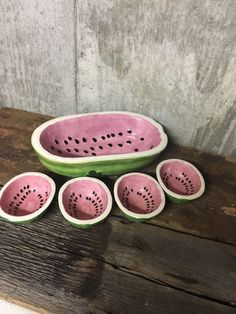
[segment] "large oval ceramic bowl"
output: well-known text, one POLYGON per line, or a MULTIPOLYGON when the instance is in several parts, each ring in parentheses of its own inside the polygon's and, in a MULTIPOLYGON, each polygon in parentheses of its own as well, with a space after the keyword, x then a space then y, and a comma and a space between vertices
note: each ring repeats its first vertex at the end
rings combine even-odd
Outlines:
POLYGON ((98 174, 113 175, 120 174, 138 169, 152 162, 156 157, 167 145, 167 137, 163 130, 162 126, 152 119, 140 114, 123 112, 102 112, 100 113, 95 113, 67 116, 53 119, 41 125, 33 132, 31 140, 33 146, 40 160, 48 169, 59 174, 73 177, 98 174))

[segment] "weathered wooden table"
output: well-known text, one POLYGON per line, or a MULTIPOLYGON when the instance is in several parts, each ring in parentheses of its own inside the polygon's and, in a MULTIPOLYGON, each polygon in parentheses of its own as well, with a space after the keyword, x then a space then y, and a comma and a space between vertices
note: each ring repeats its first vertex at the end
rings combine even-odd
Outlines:
MULTIPOLYGON (((114 203, 112 214, 101 224, 85 230, 76 229, 68 224, 60 214, 56 198, 45 216, 40 220, 29 225, 14 225, 0 221, 0 297, 5 298, 10 302, 19 302, 36 309, 40 312, 61 313, 122 313, 129 314, 162 313, 186 314, 197 313, 236 313, 236 164, 231 160, 170 144, 157 161, 172 157, 187 159, 195 164, 202 172, 207 182, 205 194, 199 199, 187 204, 177 205, 167 202, 164 212, 151 221, 141 224, 130 222, 124 218, 114 203)), ((53 177, 59 187, 67 179, 48 172, 39 162, 31 147, 30 139, 33 129, 50 117, 18 110, 4 108, 0 110, 0 181, 2 185, 13 176, 26 171, 41 171, 53 177)), ((142 170, 147 173, 154 174, 155 165, 142 170)), ((105 180, 112 187, 115 177, 105 180)))

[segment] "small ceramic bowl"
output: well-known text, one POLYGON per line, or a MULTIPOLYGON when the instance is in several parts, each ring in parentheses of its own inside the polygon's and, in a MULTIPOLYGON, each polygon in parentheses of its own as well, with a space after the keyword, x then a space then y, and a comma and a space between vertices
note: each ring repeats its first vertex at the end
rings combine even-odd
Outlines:
POLYGON ((51 202, 54 196, 56 188, 54 182, 51 178, 44 174, 36 172, 28 172, 16 176, 9 181, 9 182, 5 184, 0 193, 0 217, 5 220, 9 221, 13 223, 28 223, 36 219, 42 215, 47 209, 51 202))
POLYGON ((158 164, 156 171, 157 178, 161 186, 166 193, 169 199, 176 203, 182 203, 188 201, 193 200, 199 197, 204 193, 205 187, 205 183, 203 178, 201 174, 197 168, 190 163, 184 160, 178 159, 169 159, 165 160, 158 164))
POLYGON ((140 173, 130 173, 122 176, 116 181, 114 188, 114 194, 116 202, 119 207, 122 211, 129 219, 134 220, 144 220, 152 218, 157 215, 163 210, 165 203, 165 195, 157 181, 155 179, 148 175, 140 173))
POLYGON ((72 224, 77 227, 85 228, 91 226, 100 222, 106 218, 110 212, 112 207, 112 199, 110 191, 104 183, 98 179, 86 177, 80 177, 67 181, 61 188, 59 192, 58 199, 60 209, 62 214, 66 220, 72 224))

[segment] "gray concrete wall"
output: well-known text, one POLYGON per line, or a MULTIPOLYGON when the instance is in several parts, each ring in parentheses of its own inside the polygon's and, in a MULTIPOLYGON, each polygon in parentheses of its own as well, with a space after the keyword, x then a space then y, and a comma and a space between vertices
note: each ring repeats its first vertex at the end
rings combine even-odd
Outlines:
POLYGON ((143 113, 156 119, 165 126, 168 133, 176 142, 219 154, 236 156, 236 52, 235 48, 236 36, 236 0, 86 0, 82 1, 62 0, 0 0, 0 106, 9 106, 58 116, 72 113, 111 110, 125 110, 143 113))

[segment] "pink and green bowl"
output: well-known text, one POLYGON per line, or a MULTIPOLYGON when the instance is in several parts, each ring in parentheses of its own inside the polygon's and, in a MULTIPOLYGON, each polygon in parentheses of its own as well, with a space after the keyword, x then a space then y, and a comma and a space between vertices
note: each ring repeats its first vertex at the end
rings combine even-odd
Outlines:
POLYGON ((121 176, 116 182, 114 188, 114 195, 116 202, 118 206, 125 216, 131 220, 137 221, 141 222, 152 218, 159 214, 163 209, 165 205, 165 195, 162 189, 156 180, 150 176, 145 174, 135 172, 121 176))
POLYGON ((2 189, 0 193, 0 218, 7 221, 14 223, 29 223, 37 219, 43 215, 46 211, 52 200, 54 196, 56 188, 54 182, 51 178, 44 174, 36 172, 27 172, 16 176, 6 183, 2 189))
POLYGON ((31 140, 34 149, 43 165, 52 171, 62 175, 74 177, 90 175, 94 174, 115 175, 126 173, 143 167, 153 162, 159 153, 164 150, 167 144, 167 137, 161 125, 152 119, 140 114, 125 112, 102 112, 95 113, 75 115, 56 118, 42 124, 33 132, 31 140))
POLYGON ((200 197, 204 193, 205 189, 205 182, 203 177, 199 170, 195 166, 188 162, 184 160, 178 159, 169 159, 165 160, 158 164, 156 171, 157 178, 161 186, 170 200, 176 203, 182 203, 196 199, 200 197))
POLYGON ((111 210, 112 206, 112 199, 111 194, 108 188, 102 181, 95 178, 83 177, 68 180, 61 188, 59 192, 58 199, 59 206, 61 213, 66 220, 70 223, 76 227, 82 228, 86 228, 99 223, 105 219, 109 214, 111 210))

